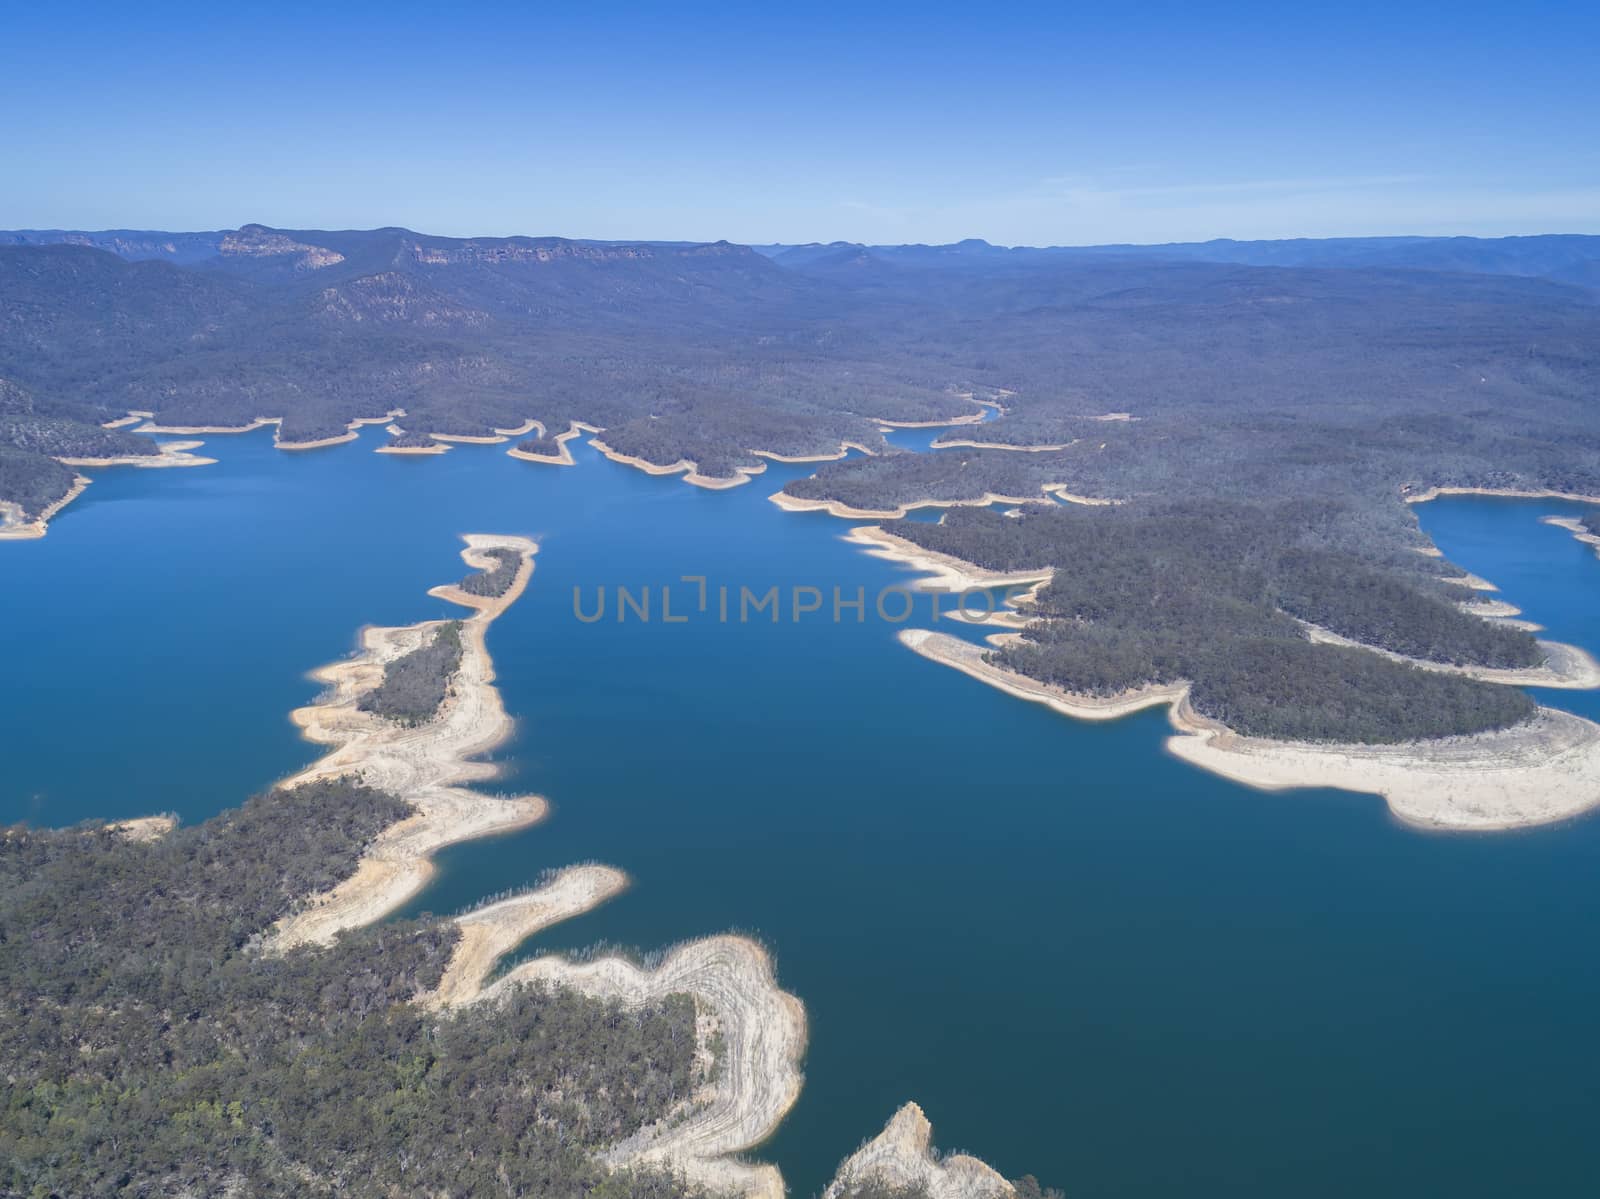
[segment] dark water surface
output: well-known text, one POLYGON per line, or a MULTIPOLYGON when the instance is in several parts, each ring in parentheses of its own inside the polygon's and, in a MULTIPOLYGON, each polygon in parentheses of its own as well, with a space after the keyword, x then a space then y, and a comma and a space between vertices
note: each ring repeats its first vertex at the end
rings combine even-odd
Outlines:
MULTIPOLYGON (((52 824, 173 809, 197 821, 315 757, 285 717, 316 692, 305 671, 351 651, 358 626, 451 614, 426 588, 461 576, 460 532, 530 533, 543 543, 530 589, 489 633, 502 688, 517 725, 497 788, 546 794, 555 810, 539 828, 451 850, 417 908, 445 912, 580 859, 618 864, 636 884, 614 903, 536 939, 535 951, 610 942, 647 948, 735 927, 761 935, 812 1021, 806 1087, 796 1110, 763 1152, 805 1196, 906 1098, 925 1105, 942 1145, 974 1150, 1008 1174, 1033 1172, 1077 1198, 1577 1195, 1593 1189, 1600 973, 1590 942, 1600 917, 1600 820, 1499 836, 1424 835, 1395 825, 1378 799, 1324 790, 1265 795, 1198 773, 1163 754, 1164 715, 1082 726, 904 651, 870 599, 904 573, 838 540, 849 525, 820 514, 784 514, 764 498, 807 466, 773 467, 750 486, 715 494, 604 462, 578 442, 576 470, 515 462, 498 447, 461 447, 437 459, 371 455, 381 432, 324 452, 280 454, 267 431, 207 441, 220 466, 172 471, 105 470, 38 542, 0 544, 3 589, 0 817, 52 824), (686 624, 578 622, 572 589, 674 585, 674 610, 690 609, 686 574, 737 587, 865 588, 868 620, 724 623, 693 611, 686 624)), ((1442 548, 1563 639, 1600 649, 1600 560, 1536 516, 1575 505, 1447 498, 1418 512, 1442 548)), ((1600 717, 1594 694, 1550 693, 1540 698, 1600 717)))

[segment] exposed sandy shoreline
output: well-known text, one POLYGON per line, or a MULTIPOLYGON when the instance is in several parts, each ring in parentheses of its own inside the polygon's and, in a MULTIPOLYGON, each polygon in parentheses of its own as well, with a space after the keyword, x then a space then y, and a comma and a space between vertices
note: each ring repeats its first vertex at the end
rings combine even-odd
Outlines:
POLYGON ((1008 1181, 982 1161, 964 1154, 938 1155, 932 1147, 931 1126, 919 1104, 907 1103, 895 1113, 882 1131, 843 1162, 821 1199, 838 1199, 848 1189, 874 1183, 889 1191, 924 1190, 930 1199, 1003 1199, 1014 1192, 1008 1181))
POLYGON ((136 428, 135 432, 151 434, 185 435, 208 434, 240 434, 275 425, 274 447, 288 451, 310 450, 355 441, 359 427, 372 424, 385 424, 405 415, 404 409, 395 408, 382 416, 352 419, 346 426, 346 433, 326 438, 297 442, 284 441, 279 436, 283 417, 258 417, 242 426, 164 426, 147 422, 136 428))
MULTIPOLYGON (((551 456, 527 452, 515 447, 507 451, 508 456, 524 461, 561 466, 576 466, 576 460, 572 454, 568 443, 585 432, 598 433, 603 431, 596 427, 587 425, 580 422, 572 422, 564 433, 556 435, 553 439, 559 447, 559 456, 551 456)), ((530 421, 530 430, 536 427, 542 436, 548 432, 539 421, 530 421)))
MULTIPOLYGON (((194 455, 191 451, 204 443, 198 441, 176 441, 163 444, 156 455, 132 455, 102 458, 55 458, 58 463, 78 468, 130 466, 142 468, 186 467, 215 464, 215 459, 194 455)), ((46 535, 49 521, 84 491, 93 480, 81 474, 76 476, 69 491, 41 512, 35 519, 27 520, 19 504, 0 500, 0 541, 37 539, 46 535)))
POLYGON ((1241 736, 1194 712, 1188 702, 1188 684, 1154 687, 1106 699, 1072 695, 981 660, 982 648, 948 635, 919 630, 902 630, 899 639, 922 655, 955 668, 1015 696, 1044 704, 1077 719, 1110 719, 1159 704, 1168 704, 1176 735, 1166 741, 1169 752, 1190 763, 1237 782, 1269 790, 1303 787, 1330 787, 1382 795, 1397 818, 1411 825, 1444 830, 1488 831, 1532 826, 1567 819, 1600 805, 1600 725, 1554 709, 1540 708, 1533 720, 1506 730, 1456 738, 1382 746, 1293 743, 1241 736))
POLYGON ((1042 704, 1066 716, 1089 721, 1114 720, 1148 708, 1176 703, 1187 696, 1188 682, 1153 686, 1104 697, 1069 692, 984 661, 984 647, 947 634, 920 629, 901 629, 897 635, 901 643, 923 656, 951 667, 1015 697, 1042 704))
POLYGON ((1068 490, 1068 484, 1050 484, 1042 486, 1042 490, 1053 495, 1062 502, 1092 507, 1117 506, 1125 502, 1120 499, 1096 497, 1075 493, 1068 490))
POLYGON ((1546 656, 1543 666, 1501 668, 1444 663, 1411 657, 1351 640, 1324 628, 1301 621, 1302 628, 1313 643, 1359 648, 1393 661, 1402 662, 1435 672, 1459 675, 1503 685, 1583 690, 1600 687, 1600 663, 1580 647, 1552 641, 1538 641, 1546 656))
MULTIPOLYGON (((581 964, 544 957, 520 964, 490 986, 483 985, 497 960, 537 930, 592 908, 628 887, 624 872, 598 864, 563 870, 539 889, 462 914, 455 921, 462 935, 436 991, 423 1000, 436 1008, 495 1001, 520 983, 542 981, 637 1005, 687 993, 696 1001, 698 1054, 707 1074, 691 1102, 666 1119, 607 1151, 602 1159, 611 1166, 666 1165, 709 1187, 770 1199, 784 1199, 783 1180, 774 1166, 745 1164, 731 1157, 769 1137, 799 1094, 806 1021, 801 1003, 778 987, 767 952, 745 937, 721 936, 682 945, 651 971, 612 957, 581 964), (724 1051, 717 1071, 710 1072, 712 1033, 719 1034, 724 1051)), ((522 537, 471 535, 461 556, 473 568, 490 569, 497 564, 485 551, 505 547, 520 552, 523 564, 512 587, 501 597, 472 596, 453 585, 432 588, 428 594, 474 609, 462 623, 462 661, 446 699, 433 721, 411 729, 358 710, 358 699, 382 680, 385 664, 425 642, 442 621, 364 630, 362 654, 314 673, 331 690, 320 702, 293 713, 306 738, 337 748, 284 783, 288 786, 350 773, 409 802, 416 811, 377 836, 352 876, 278 923, 267 943, 274 950, 331 942, 338 933, 382 918, 418 891, 432 875, 431 854, 447 844, 522 827, 543 817, 547 804, 535 796, 497 800, 457 785, 494 777, 494 765, 470 760, 498 744, 510 730, 485 644, 486 627, 520 596, 528 581, 537 544, 522 537)))
POLYGON ((1410 504, 1428 502, 1442 496, 1459 495, 1476 495, 1506 498, 1533 498, 1562 499, 1600 505, 1600 496, 1543 489, 1446 487, 1432 487, 1420 492, 1402 492, 1403 502, 1410 504))
POLYGON ((595 436, 587 443, 610 460, 637 469, 654 476, 681 474, 683 482, 706 489, 723 490, 747 484, 753 476, 763 473, 767 468, 765 461, 748 467, 735 467, 735 475, 726 477, 702 475, 694 461, 685 458, 669 465, 656 464, 639 457, 620 453, 595 436))
POLYGON ((787 455, 765 450, 749 450, 751 454, 783 464, 800 464, 812 462, 835 461, 845 458, 851 450, 855 450, 867 456, 876 456, 876 452, 863 444, 853 441, 841 441, 837 452, 815 454, 787 455))
POLYGON ((911 511, 924 508, 983 507, 998 503, 1017 504, 1047 504, 1052 502, 1042 496, 1024 497, 1007 496, 988 492, 982 498, 950 501, 927 499, 907 502, 893 509, 868 509, 852 507, 840 501, 802 498, 780 491, 768 497, 771 502, 788 511, 803 512, 822 511, 838 518, 856 520, 878 520, 899 519, 908 515, 911 511))
POLYGON ((733 1156, 760 1143, 774 1131, 799 1095, 802 1079, 799 1064, 806 1042, 805 1011, 798 1000, 778 987, 766 950, 747 937, 717 936, 688 943, 670 952, 657 968, 646 970, 615 956, 579 964, 555 957, 537 958, 516 967, 482 993, 480 1001, 491 1002, 519 983, 540 981, 573 987, 587 994, 637 1004, 685 993, 694 998, 705 1026, 698 1040, 705 1047, 713 1031, 720 1034, 723 1052, 717 1068, 681 1115, 651 1126, 602 1154, 611 1167, 666 1166, 708 1189, 767 1199, 784 1199, 782 1176, 773 1165, 743 1162, 733 1156))
POLYGON ((82 457, 61 457, 54 459, 64 465, 79 467, 96 467, 129 466, 143 468, 191 467, 216 464, 217 459, 195 455, 191 452, 205 443, 196 440, 162 442, 156 455, 126 455, 100 458, 82 457))
POLYGON ((1574 535, 1575 539, 1593 548, 1600 557, 1600 536, 1591 533, 1579 518, 1556 516, 1546 516, 1541 518, 1542 522, 1568 531, 1574 535))
POLYGON ((0 501, 0 540, 32 540, 45 536, 50 519, 80 495, 91 482, 87 476, 77 475, 67 493, 46 508, 36 517, 31 520, 27 518, 20 505, 10 501, 0 501))
POLYGON ((1030 571, 1000 572, 986 571, 954 556, 924 549, 875 525, 855 527, 842 540, 862 546, 869 555, 903 564, 926 574, 917 582, 920 589, 932 591, 957 592, 975 589, 1044 584, 1054 577, 1053 567, 1030 571))
MULTIPOLYGON (((434 444, 422 446, 398 446, 388 445, 377 447, 373 452, 391 455, 423 455, 434 456, 448 452, 451 446, 435 442, 434 444)), ((393 437, 399 437, 405 432, 400 426, 391 424, 384 430, 393 437)))
POLYGON ((960 448, 972 448, 1031 453, 1053 452, 1068 449, 1074 442, 1051 444, 1025 445, 966 439, 949 440, 937 439, 931 444, 933 449, 960 448))
POLYGON ((305 770, 284 781, 285 786, 351 774, 412 804, 415 813, 382 832, 365 853, 354 875, 282 920, 271 937, 275 948, 331 941, 339 932, 378 920, 416 893, 432 876, 431 854, 448 844, 522 827, 543 817, 547 804, 536 796, 498 800, 455 785, 494 778, 497 767, 473 760, 506 738, 512 725, 502 706, 484 636, 487 626, 521 594, 531 573, 536 544, 522 537, 470 535, 461 557, 471 566, 489 570, 498 563, 482 551, 506 547, 523 555, 518 577, 502 597, 470 596, 454 586, 436 587, 428 593, 474 609, 461 626, 462 659, 448 696, 434 720, 417 727, 401 726, 356 707, 359 697, 381 681, 385 664, 423 643, 443 621, 430 621, 400 628, 370 627, 363 632, 361 655, 322 668, 312 675, 332 689, 324 699, 291 715, 306 739, 336 748, 305 770))
POLYGON ((1438 830, 1493 831, 1547 824, 1577 816, 1600 805, 1600 725, 1555 709, 1540 708, 1534 720, 1507 730, 1464 737, 1386 746, 1344 745, 1305 745, 1238 736, 1184 713, 1186 703, 1174 709, 1174 724, 1181 732, 1166 742, 1173 755, 1237 782, 1268 790, 1302 787, 1330 787, 1382 795, 1397 818, 1414 826, 1438 830))
POLYGON ((445 1007, 473 1002, 482 995, 485 981, 498 959, 536 932, 598 906, 626 889, 630 882, 624 873, 612 867, 594 864, 569 867, 536 890, 481 907, 455 918, 461 937, 436 990, 427 999, 431 1005, 445 1007))
POLYGON ((968 397, 967 401, 980 406, 978 411, 947 419, 915 421, 899 421, 878 417, 869 417, 875 424, 891 429, 907 429, 943 427, 981 423, 985 418, 987 409, 999 410, 1000 406, 991 402, 987 402, 968 397))
POLYGON ((173 830, 177 824, 176 818, 170 815, 155 815, 122 820, 107 825, 108 830, 119 834, 131 841, 140 842, 157 840, 173 830))

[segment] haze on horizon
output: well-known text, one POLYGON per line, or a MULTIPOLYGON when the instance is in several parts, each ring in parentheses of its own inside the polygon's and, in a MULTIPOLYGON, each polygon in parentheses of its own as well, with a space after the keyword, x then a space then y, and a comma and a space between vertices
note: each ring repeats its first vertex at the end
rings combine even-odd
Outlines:
POLYGON ((1600 147, 1590 134, 1600 89, 1592 64, 1600 17, 1571 5, 1526 5, 1517 12, 1411 4, 1299 11, 1257 4, 1210 10, 1157 3, 1114 12, 1013 5, 998 22, 977 12, 896 5, 757 12, 705 4, 672 11, 556 4, 530 9, 480 1, 440 12, 418 4, 351 4, 334 13, 295 1, 262 11, 164 3, 140 8, 74 3, 15 11, 0 49, 0 105, 13 116, 0 228, 222 229, 253 221, 289 228, 407 227, 440 235, 554 235, 603 239, 948 242, 974 237, 1015 245, 1416 234, 1600 233, 1600 147))

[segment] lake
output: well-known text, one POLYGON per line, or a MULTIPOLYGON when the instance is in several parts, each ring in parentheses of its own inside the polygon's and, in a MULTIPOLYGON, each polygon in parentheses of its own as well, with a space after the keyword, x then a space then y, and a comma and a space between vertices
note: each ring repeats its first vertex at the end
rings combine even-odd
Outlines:
MULTIPOLYGON (((751 931, 773 948, 781 981, 807 1004, 811 1033, 802 1099, 761 1155, 780 1164, 794 1194, 806 1197, 906 1099, 924 1104, 942 1147, 972 1150, 1012 1177, 1027 1171, 1079 1198, 1576 1194, 1592 1185, 1600 971, 1586 947, 1600 916, 1600 820, 1494 835, 1429 835, 1397 825, 1377 798, 1323 790, 1260 794, 1191 769, 1163 753, 1164 713, 1087 726, 1013 699, 902 648, 870 598, 908 575, 840 540, 849 522, 781 511, 765 497, 811 466, 773 466, 749 486, 713 493, 607 462, 578 440, 576 469, 515 462, 498 446, 461 446, 438 458, 372 455, 385 434, 368 428, 356 443, 297 455, 273 450, 270 430, 205 440, 218 465, 190 470, 104 470, 40 541, 0 544, 6 610, 0 819, 52 824, 172 810, 195 822, 314 759, 286 716, 318 691, 305 672, 352 651, 358 628, 459 613, 424 592, 461 576, 460 533, 522 533, 542 540, 531 587, 488 635, 516 736, 494 755, 506 771, 492 788, 547 795, 551 818, 522 834, 455 847, 412 910, 447 912, 575 861, 600 860, 628 870, 635 887, 607 906, 537 937, 529 952, 611 943, 648 949, 728 928, 751 931), (736 589, 863 588, 867 613, 721 622, 693 608, 687 574, 736 589), (577 619, 574 588, 592 609, 599 586, 672 589, 683 623, 577 619)), ((1554 637, 1600 651, 1600 559, 1538 515, 1580 510, 1564 502, 1448 498, 1421 507, 1423 524, 1453 561, 1490 579, 1554 637)), ((1549 692, 1540 699, 1600 718, 1600 694, 1549 692)), ((894 435, 925 446, 929 430, 894 435)))

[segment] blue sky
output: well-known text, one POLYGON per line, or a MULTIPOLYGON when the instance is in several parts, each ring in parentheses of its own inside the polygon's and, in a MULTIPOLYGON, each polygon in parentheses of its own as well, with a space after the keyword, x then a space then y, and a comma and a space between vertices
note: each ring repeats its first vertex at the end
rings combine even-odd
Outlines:
POLYGON ((30 4, 8 11, 0 43, 0 109, 7 127, 0 176, 0 227, 221 229, 252 221, 287 227, 408 226, 434 233, 795 241, 941 242, 976 236, 1009 245, 1403 233, 1600 232, 1600 16, 1595 5, 1075 5, 679 6, 354 3, 339 5, 30 4))

